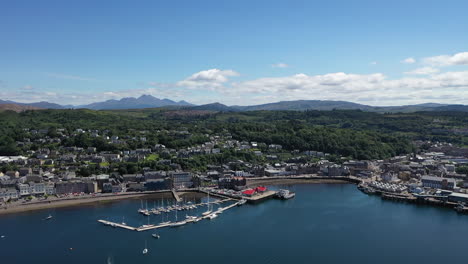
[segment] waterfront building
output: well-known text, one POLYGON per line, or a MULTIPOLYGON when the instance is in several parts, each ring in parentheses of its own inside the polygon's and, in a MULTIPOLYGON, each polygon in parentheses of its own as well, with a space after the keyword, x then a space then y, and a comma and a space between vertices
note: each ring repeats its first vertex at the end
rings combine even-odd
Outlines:
POLYGON ((48 195, 54 195, 56 194, 55 187, 54 183, 46 183, 45 186, 45 193, 48 195))
POLYGON ((101 175, 96 175, 95 179, 96 179, 98 186, 98 188, 102 190, 104 189, 104 185, 105 183, 109 183, 109 178, 111 177, 107 174, 99 174, 101 175))
POLYGON ((112 184, 108 182, 104 183, 102 185, 101 191, 102 189, 102 193, 111 193, 112 191, 112 184))
POLYGON ((115 184, 113 185, 112 186, 112 193, 116 193, 125 192, 124 186, 121 184, 115 184))
POLYGON ((68 182, 59 182, 55 184, 57 194, 82 193, 95 193, 97 190, 97 186, 96 182, 71 181, 66 181, 68 182))
POLYGON ((240 189, 244 186, 246 185, 246 178, 244 177, 223 177, 225 178, 220 178, 218 181, 218 187, 224 189, 235 189, 239 190, 240 189))
POLYGON ((148 191, 153 191, 169 189, 170 187, 170 181, 169 181, 165 179, 154 179, 146 181, 145 185, 145 189, 148 191))
POLYGON ((26 196, 30 195, 30 191, 29 186, 28 184, 18 183, 17 186, 17 188, 19 192, 19 196, 26 196))
POLYGON ((456 184, 455 180, 451 178, 446 178, 431 176, 422 176, 421 180, 423 185, 423 187, 427 187, 437 189, 447 189, 451 190, 455 188, 456 184))
POLYGON ((458 193, 452 193, 448 195, 448 200, 452 202, 464 202, 464 203, 468 202, 468 194, 458 193))
POLYGON ((45 193, 45 184, 43 183, 30 183, 29 186, 30 194, 37 195, 44 195, 45 193))
POLYGON ((192 175, 190 172, 172 172, 171 175, 172 184, 173 188, 177 189, 190 188, 193 186, 192 175))
POLYGON ((348 167, 335 164, 331 164, 333 165, 325 166, 322 169, 322 171, 324 175, 332 177, 337 176, 343 176, 349 174, 349 170, 348 167))
POLYGON ((145 187, 143 183, 128 183, 127 188, 127 190, 133 192, 140 191, 144 191, 145 189, 145 187))
POLYGON ((7 188, 3 189, 0 189, 0 200, 4 201, 4 202, 8 201, 12 199, 17 199, 19 198, 19 194, 17 190, 12 188, 7 188))
POLYGON ((274 169, 268 169, 264 170, 266 176, 271 176, 269 177, 275 176, 279 176, 281 172, 280 170, 274 169))

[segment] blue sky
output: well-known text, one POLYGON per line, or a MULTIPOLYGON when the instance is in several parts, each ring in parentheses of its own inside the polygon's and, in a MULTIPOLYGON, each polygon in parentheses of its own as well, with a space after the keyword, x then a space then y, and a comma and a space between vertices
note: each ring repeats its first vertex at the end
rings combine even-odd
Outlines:
POLYGON ((468 103, 468 34, 467 1, 254 1, 47 1, 18 1, 0 2, 0 98, 24 102, 44 100, 64 104, 81 104, 144 94, 196 103, 218 102, 243 105, 301 99, 342 100, 375 105, 393 105, 429 102, 452 103, 468 103))

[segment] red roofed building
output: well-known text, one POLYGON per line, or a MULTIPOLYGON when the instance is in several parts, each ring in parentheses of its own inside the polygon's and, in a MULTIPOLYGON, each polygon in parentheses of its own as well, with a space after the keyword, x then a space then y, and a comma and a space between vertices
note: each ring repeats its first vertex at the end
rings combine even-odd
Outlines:
POLYGON ((246 196, 253 196, 251 195, 255 194, 256 190, 254 189, 248 189, 242 192, 242 194, 246 196))
POLYGON ((256 191, 260 193, 262 193, 266 191, 267 189, 267 188, 263 186, 260 186, 256 188, 256 191))

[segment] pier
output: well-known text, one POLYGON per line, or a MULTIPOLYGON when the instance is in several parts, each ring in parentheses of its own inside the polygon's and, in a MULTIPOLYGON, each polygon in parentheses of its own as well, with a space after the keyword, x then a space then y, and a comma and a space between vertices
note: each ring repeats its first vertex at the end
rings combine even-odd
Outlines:
MULTIPOLYGON (((145 225, 138 227, 133 227, 125 224, 104 220, 97 220, 99 223, 116 228, 116 227, 121 228, 128 230, 140 232, 145 231, 157 229, 171 226, 172 223, 167 223, 156 225, 145 225)), ((237 201, 237 202, 225 207, 221 208, 212 213, 215 214, 219 214, 238 205, 239 205, 240 201, 237 201)), ((187 224, 190 223, 194 223, 200 221, 198 220, 208 219, 210 215, 212 214, 204 216, 200 216, 195 219, 187 220, 187 224)), ((233 199, 225 199, 227 200, 222 200, 224 201, 231 200, 233 199)), ((212 202, 215 203, 217 202, 212 202)))
POLYGON ((172 189, 171 191, 173 195, 175 200, 178 202, 182 201, 182 200, 179 196, 175 190, 176 189, 172 189))
POLYGON ((113 227, 117 227, 125 229, 134 231, 138 229, 137 228, 126 225, 119 223, 117 223, 105 220, 98 220, 98 222, 103 223, 105 225, 111 226, 113 227))
POLYGON ((248 201, 246 202, 253 203, 254 203, 266 200, 267 199, 271 198, 276 195, 276 191, 273 191, 269 190, 271 191, 266 191, 262 193, 253 195, 254 196, 248 197, 247 197, 242 198, 248 201))

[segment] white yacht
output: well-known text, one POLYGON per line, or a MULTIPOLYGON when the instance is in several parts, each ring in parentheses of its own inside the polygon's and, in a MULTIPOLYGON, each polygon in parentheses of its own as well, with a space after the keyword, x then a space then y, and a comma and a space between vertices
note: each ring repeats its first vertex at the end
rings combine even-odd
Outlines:
POLYGON ((178 227, 186 224, 188 222, 184 221, 178 221, 177 216, 177 212, 176 210, 175 218, 175 222, 174 222, 170 224, 170 227, 178 227))
POLYGON ((203 212, 202 215, 205 216, 206 216, 212 213, 212 210, 210 210, 210 201, 209 192, 208 192, 207 207, 207 211, 203 212))
POLYGON ((295 197, 295 193, 293 192, 288 191, 290 190, 281 189, 277 194, 277 196, 281 199, 290 199, 294 197, 295 197))

